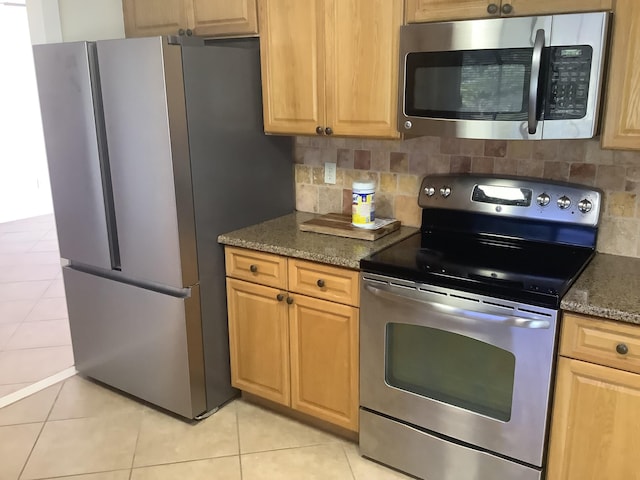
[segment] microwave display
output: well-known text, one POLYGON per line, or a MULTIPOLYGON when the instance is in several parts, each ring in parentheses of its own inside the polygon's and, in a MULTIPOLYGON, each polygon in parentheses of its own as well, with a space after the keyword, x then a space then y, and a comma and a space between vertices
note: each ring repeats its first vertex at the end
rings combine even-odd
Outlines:
POLYGON ((457 119, 486 120, 523 120, 527 119, 529 79, 531 72, 532 49, 528 48, 519 49, 475 50, 448 52, 428 52, 412 53, 407 56, 407 79, 405 103, 405 112, 409 115, 457 119))

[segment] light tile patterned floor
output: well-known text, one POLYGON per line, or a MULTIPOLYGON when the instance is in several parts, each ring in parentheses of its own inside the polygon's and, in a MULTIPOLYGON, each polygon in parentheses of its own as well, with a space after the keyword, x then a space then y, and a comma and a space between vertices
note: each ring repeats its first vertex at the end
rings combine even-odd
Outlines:
POLYGON ((82 480, 381 480, 399 480, 410 478, 361 457, 356 444, 238 399, 229 403, 211 417, 200 422, 187 422, 164 413, 79 376, 75 376, 0 410, 0 480, 28 480, 60 478, 82 480))
MULTIPOLYGON (((233 401, 205 421, 189 423, 159 411, 76 375, 0 410, 0 480, 72 479, 81 480, 393 480, 409 478, 362 458, 356 445, 340 438, 240 400, 233 401)), ((0 398, 74 365, 53 215, 0 224, 0 398)))
POLYGON ((0 398, 72 366, 73 358, 55 226, 53 214, 0 224, 0 398))

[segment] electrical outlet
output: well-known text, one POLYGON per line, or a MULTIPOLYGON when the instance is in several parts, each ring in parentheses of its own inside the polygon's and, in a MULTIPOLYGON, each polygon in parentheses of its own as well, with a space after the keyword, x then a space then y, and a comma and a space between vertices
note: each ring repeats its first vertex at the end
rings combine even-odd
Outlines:
POLYGON ((324 173, 325 171, 324 182, 327 184, 335 184, 336 182, 336 163, 332 163, 328 162, 324 164, 324 173))

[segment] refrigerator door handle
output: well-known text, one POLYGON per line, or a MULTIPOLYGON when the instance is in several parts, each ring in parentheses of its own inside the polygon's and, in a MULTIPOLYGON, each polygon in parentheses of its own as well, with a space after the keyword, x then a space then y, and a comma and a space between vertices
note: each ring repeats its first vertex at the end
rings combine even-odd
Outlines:
POLYGON ((100 82, 99 68, 95 42, 88 45, 88 57, 90 65, 89 73, 93 92, 93 102, 95 114, 95 124, 98 147, 98 160, 100 165, 106 221, 107 235, 112 270, 121 270, 120 250, 119 249, 114 201, 105 124, 103 110, 102 94, 100 82))

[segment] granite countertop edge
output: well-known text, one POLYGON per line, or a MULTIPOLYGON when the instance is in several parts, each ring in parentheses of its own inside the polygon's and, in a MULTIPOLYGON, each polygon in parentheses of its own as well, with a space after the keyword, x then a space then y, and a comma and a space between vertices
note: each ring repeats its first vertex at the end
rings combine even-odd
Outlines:
POLYGON ((566 294, 561 302, 560 308, 565 311, 588 315, 633 324, 640 324, 640 258, 601 253, 597 253, 566 294))
POLYGON ((611 308, 587 304, 575 301, 561 301, 561 309, 565 311, 598 317, 606 319, 619 321, 627 323, 640 324, 640 315, 615 308, 611 308))
POLYGON ((352 269, 359 270, 360 259, 355 260, 344 257, 310 252, 306 250, 279 246, 268 243, 262 242, 238 239, 223 234, 218 237, 218 243, 236 247, 248 249, 266 253, 271 253, 289 257, 318 262, 352 269))
POLYGON ((405 239, 418 232, 418 228, 405 226, 374 241, 357 239, 303 231, 299 230, 299 225, 306 221, 319 216, 318 214, 297 211, 292 213, 243 228, 219 235, 217 239, 220 244, 310 261, 356 270, 360 270, 360 260, 376 252, 405 239))

